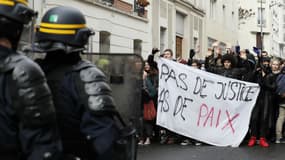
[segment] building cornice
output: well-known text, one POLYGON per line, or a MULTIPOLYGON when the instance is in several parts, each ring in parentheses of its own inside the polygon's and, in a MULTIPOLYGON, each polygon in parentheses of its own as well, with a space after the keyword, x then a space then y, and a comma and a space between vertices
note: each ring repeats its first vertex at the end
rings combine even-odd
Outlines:
POLYGON ((150 21, 149 20, 145 18, 140 17, 132 13, 128 13, 120 10, 116 8, 109 6, 103 4, 94 0, 80 0, 78 1, 83 2, 91 4, 102 8, 108 10, 124 15, 132 18, 146 22, 146 23, 150 21))
MULTIPOLYGON (((260 33, 260 31, 255 30, 253 30, 251 31, 249 32, 255 34, 257 33, 260 33)), ((272 34, 268 31, 263 31, 262 33, 267 35, 272 34)))
POLYGON ((184 0, 169 0, 177 4, 183 5, 184 6, 188 8, 195 13, 203 17, 204 17, 206 13, 205 12, 205 11, 199 8, 198 8, 194 5, 188 1, 184 0))

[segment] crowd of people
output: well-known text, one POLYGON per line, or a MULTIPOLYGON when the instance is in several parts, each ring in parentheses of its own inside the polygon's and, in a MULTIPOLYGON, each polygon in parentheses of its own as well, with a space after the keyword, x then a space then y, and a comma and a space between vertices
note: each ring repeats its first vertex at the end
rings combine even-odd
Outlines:
MULTIPOLYGON (((78 9, 62 6, 51 8, 43 15, 40 25, 35 34, 37 45, 31 47, 37 51, 45 53, 45 57, 34 61, 18 52, 19 43, 24 27, 30 26, 37 15, 35 11, 29 8, 27 0, 8 0, 0 2, 0 113, 0 159, 11 160, 70 160, 79 159, 88 160, 92 159, 101 160, 121 159, 128 160, 133 158, 131 149, 135 149, 125 136, 129 136, 135 133, 132 129, 126 131, 124 124, 120 125, 116 119, 121 119, 115 105, 107 79, 103 72, 90 62, 81 59, 80 55, 84 51, 89 39, 94 33, 91 29, 86 27, 86 22, 83 14, 78 9)), ((192 67, 221 75, 227 77, 260 84, 261 90, 251 116, 250 129, 248 133, 248 146, 252 147, 259 141, 260 146, 269 147, 269 142, 285 143, 283 128, 285 117, 285 61, 279 58, 269 56, 266 51, 258 52, 254 55, 247 50, 241 50, 233 51, 229 49, 223 55, 221 48, 214 45, 203 60, 195 59, 195 50, 190 50, 189 59, 174 59, 174 52, 170 49, 166 49, 160 56, 192 67)), ((150 145, 155 138, 165 145, 179 142, 183 145, 191 144, 201 145, 201 142, 180 135, 155 125, 155 115, 144 119, 143 127, 138 133, 138 145, 150 145)), ((146 62, 143 74, 142 105, 148 104, 156 109, 158 93, 158 67, 154 57, 160 51, 154 47, 146 62)), ((152 114, 157 112, 149 110, 152 114)))
MULTIPOLYGON (((185 59, 179 58, 175 60, 173 52, 171 49, 165 49, 160 55, 160 57, 164 58, 196 68, 223 76, 249 82, 258 83, 260 87, 260 92, 251 115, 249 130, 245 139, 244 140, 250 148, 251 147, 258 143, 262 147, 269 147, 270 143, 285 143, 283 126, 285 118, 285 74, 285 60, 278 57, 272 57, 265 51, 261 51, 254 47, 254 53, 250 52, 249 49, 241 49, 238 45, 234 50, 231 48, 226 48, 224 53, 219 45, 213 45, 211 49, 208 50, 204 59, 195 59, 195 50, 191 49, 189 53, 189 58, 185 59)), ((157 140, 161 143, 164 144, 180 143, 182 145, 186 145, 190 144, 201 145, 199 141, 188 138, 177 134, 155 125, 155 118, 151 121, 145 121, 145 128, 148 128, 148 131, 141 135, 139 143, 141 145, 146 145, 150 144, 150 139, 157 140), (144 138, 146 138, 145 144, 143 142, 144 138), (150 136, 154 136, 151 139, 150 136)), ((158 81, 158 73, 157 64, 154 60, 154 55, 160 52, 157 48, 153 48, 152 52, 145 61, 144 80, 151 82, 151 85, 144 86, 144 90, 150 93, 151 88, 156 88, 156 94, 151 94, 147 95, 154 101, 157 101, 158 81)), ((146 97, 144 93, 142 97, 146 97)))

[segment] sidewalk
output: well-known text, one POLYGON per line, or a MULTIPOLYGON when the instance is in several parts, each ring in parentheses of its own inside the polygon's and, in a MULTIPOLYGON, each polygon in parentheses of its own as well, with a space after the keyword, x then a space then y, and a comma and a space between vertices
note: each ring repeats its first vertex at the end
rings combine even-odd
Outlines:
POLYGON ((178 144, 167 145, 163 145, 156 143, 147 146, 139 146, 137 160, 211 160, 269 160, 283 160, 285 156, 285 144, 270 144, 270 148, 263 148, 257 145, 251 148, 247 147, 246 144, 242 144, 239 148, 225 147, 218 147, 206 145, 198 146, 190 145, 186 146, 182 146, 178 144))

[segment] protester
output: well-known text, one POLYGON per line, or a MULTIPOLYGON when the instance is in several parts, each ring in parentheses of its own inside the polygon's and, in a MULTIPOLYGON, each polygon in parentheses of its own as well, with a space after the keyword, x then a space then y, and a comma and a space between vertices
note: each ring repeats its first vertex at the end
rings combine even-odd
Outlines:
POLYGON ((277 86, 276 92, 278 95, 279 108, 279 113, 278 118, 276 124, 276 138, 275 143, 285 143, 285 137, 282 136, 283 125, 285 120, 285 68, 283 67, 281 72, 278 76, 276 80, 277 86))
MULTIPOLYGON (((143 107, 149 107, 151 106, 146 106, 144 105, 150 104, 157 110, 156 104, 157 99, 158 79, 158 74, 157 70, 151 67, 148 63, 149 62, 145 62, 145 67, 143 77, 143 93, 142 95, 143 107)), ((153 119, 144 119, 143 130, 143 132, 141 136, 140 137, 139 145, 147 145, 151 144, 151 139, 153 135, 155 124, 156 117, 153 117, 153 119)))
POLYGON ((255 145, 258 137, 257 137, 259 134, 259 138, 260 142, 259 143, 261 147, 269 147, 269 144, 266 138, 269 132, 270 112, 270 107, 272 103, 272 93, 276 88, 275 78, 272 72, 269 63, 270 65, 270 58, 268 57, 263 57, 261 60, 260 65, 259 63, 260 68, 257 68, 256 73, 256 81, 260 86, 260 92, 254 108, 252 112, 251 120, 250 125, 250 139, 247 146, 251 147, 255 145))
POLYGON ((201 64, 200 60, 196 59, 193 59, 191 65, 193 67, 197 69, 201 69, 202 64, 201 64))
MULTIPOLYGON (((182 136, 181 140, 182 138, 182 140, 180 144, 180 145, 185 146, 191 144, 193 144, 197 146, 200 146, 202 143, 194 139, 188 138, 184 136, 182 136)), ((189 62, 188 60, 188 64, 191 63, 191 67, 198 69, 201 69, 201 62, 199 60, 195 59, 191 59, 189 62)), ((190 54, 191 56, 191 52, 190 50, 190 54)), ((192 54, 193 56, 193 52, 192 50, 192 54)))
POLYGON ((227 54, 223 55, 221 59, 222 67, 218 65, 217 67, 216 63, 212 63, 210 62, 214 62, 214 54, 213 52, 209 52, 205 60, 205 67, 206 71, 218 74, 226 77, 238 79, 241 79, 244 74, 248 72, 248 68, 250 67, 248 60, 247 62, 247 58, 246 54, 240 54, 239 56, 241 60, 242 65, 241 66, 243 67, 237 67, 237 59, 231 54, 227 54))
POLYGON ((278 116, 279 104, 279 99, 277 94, 276 93, 276 89, 277 85, 276 80, 278 76, 280 73, 280 63, 281 63, 279 58, 272 58, 270 64, 271 69, 272 73, 272 80, 275 86, 276 83, 276 87, 275 87, 270 91, 273 91, 269 94, 271 94, 271 99, 272 105, 271 105, 269 113, 270 113, 269 118, 269 129, 268 138, 271 142, 275 142, 276 138, 276 124, 278 116))
POLYGON ((1 1, 0 6, 0 84, 1 88, 0 109, 0 160, 56 160, 61 159, 61 145, 56 126, 56 116, 51 94, 42 71, 39 66, 22 54, 16 51, 24 27, 29 27, 29 24, 36 14, 33 10, 28 7, 28 0, 21 0, 16 1, 1 1))
MULTIPOLYGON (((241 80, 249 82, 254 82, 255 80, 255 75, 256 63, 257 65, 254 55, 250 53, 248 49, 244 49, 246 50, 242 50, 237 54, 241 55, 244 54, 246 55, 249 66, 247 69, 248 69, 246 73, 244 74, 243 75, 241 80)), ((242 67, 243 63, 242 65, 242 61, 239 57, 238 59, 239 61, 238 66, 242 67)))
POLYGON ((151 67, 157 70, 158 70, 157 65, 157 63, 154 59, 155 54, 157 54, 160 50, 158 48, 154 47, 155 48, 152 48, 151 54, 148 55, 147 60, 147 61, 150 66, 151 67))
POLYGON ((173 57, 173 51, 170 49, 165 49, 162 55, 160 55, 164 58, 171 60, 175 60, 173 57))
MULTIPOLYGON (((176 143, 176 140, 177 142, 179 136, 175 133, 171 131, 165 129, 161 129, 160 132, 160 139, 161 137, 160 143, 163 144, 171 144, 176 143)), ((165 49, 162 55, 161 56, 166 59, 174 61, 176 61, 173 57, 173 51, 170 49, 165 49)))
POLYGON ((213 55, 212 63, 217 67, 221 67, 223 66, 222 59, 222 50, 220 46, 220 42, 218 41, 212 44, 212 48, 211 52, 213 55))
POLYGON ((267 57, 268 58, 269 57, 268 52, 263 50, 261 53, 261 58, 266 58, 267 57))
POLYGON ((190 49, 189 54, 189 59, 188 57, 187 65, 191 66, 192 64, 193 58, 195 55, 196 54, 194 49, 190 49))

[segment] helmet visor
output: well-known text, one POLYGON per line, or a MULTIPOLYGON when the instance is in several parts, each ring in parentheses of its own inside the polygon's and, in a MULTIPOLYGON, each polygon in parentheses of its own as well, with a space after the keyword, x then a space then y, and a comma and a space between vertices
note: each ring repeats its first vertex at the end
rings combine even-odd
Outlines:
POLYGON ((35 24, 35 19, 37 18, 33 18, 31 22, 30 20, 30 23, 26 24, 24 24, 23 29, 19 42, 17 49, 20 51, 22 51, 26 53, 28 53, 32 51, 32 48, 34 40, 35 34, 34 30, 35 24))

